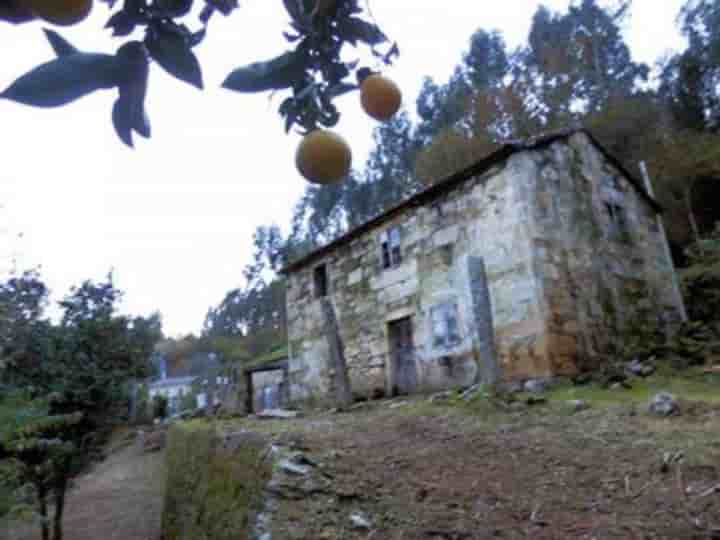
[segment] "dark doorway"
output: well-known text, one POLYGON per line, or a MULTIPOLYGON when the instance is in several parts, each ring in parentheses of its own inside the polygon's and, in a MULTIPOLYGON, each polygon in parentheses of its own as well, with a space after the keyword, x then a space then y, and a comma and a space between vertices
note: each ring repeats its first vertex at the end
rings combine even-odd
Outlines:
POLYGON ((414 392, 417 388, 417 371, 415 361, 415 351, 413 343, 412 326, 412 319, 409 317, 390 322, 388 327, 389 333, 390 357, 392 364, 392 368, 391 391, 392 395, 407 394, 414 392))

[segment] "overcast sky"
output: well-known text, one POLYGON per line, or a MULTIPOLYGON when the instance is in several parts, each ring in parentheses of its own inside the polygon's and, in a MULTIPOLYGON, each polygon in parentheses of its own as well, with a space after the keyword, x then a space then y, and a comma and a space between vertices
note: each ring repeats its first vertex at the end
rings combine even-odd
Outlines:
MULTIPOLYGON (((257 225, 276 222, 286 231, 293 206, 305 187, 294 167, 294 152, 299 137, 285 134, 277 110, 279 96, 234 94, 218 87, 233 67, 283 52, 287 16, 280 0, 243 0, 241 9, 228 18, 214 17, 207 40, 196 50, 203 66, 206 89, 203 93, 170 78, 156 66, 152 67, 147 105, 154 133, 150 142, 140 139, 134 151, 123 146, 116 137, 109 118, 115 92, 101 92, 59 109, 35 109, 0 100, 0 278, 7 276, 14 255, 22 268, 39 265, 56 298, 85 278, 101 279, 113 267, 117 285, 127 292, 123 310, 142 315, 160 309, 168 336, 199 331, 208 307, 219 302, 227 290, 242 285, 242 269, 251 256, 251 235, 257 225)), ((408 108, 412 110, 423 75, 444 82, 467 48, 470 35, 478 28, 501 30, 511 48, 524 42, 537 1, 527 0, 488 2, 473 0, 371 0, 372 13, 388 35, 399 42, 401 57, 388 73, 402 87, 408 108)), ((674 22, 683 0, 635 0, 626 33, 634 59, 650 63, 669 50, 684 47, 674 22)), ((0 87, 5 87, 16 77, 53 56, 37 22, 17 28, 0 21, 0 87)), ((360 110, 356 93, 340 101, 342 117, 337 129, 352 145, 355 166, 363 167, 374 125, 360 110)), ((101 29, 107 18, 107 7, 97 4, 89 22, 60 32, 80 49, 111 53, 119 45, 101 29)), ((546 0, 545 5, 557 10, 567 9, 568 0, 546 0)))

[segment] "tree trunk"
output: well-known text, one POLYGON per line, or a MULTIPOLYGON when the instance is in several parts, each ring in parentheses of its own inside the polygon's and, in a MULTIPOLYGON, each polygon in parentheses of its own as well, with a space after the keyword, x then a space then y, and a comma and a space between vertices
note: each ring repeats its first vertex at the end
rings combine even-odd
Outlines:
POLYGON ((63 534, 62 520, 64 511, 65 497, 67 489, 67 483, 64 479, 56 489, 55 494, 55 502, 54 525, 53 524, 54 533, 53 540, 62 540, 63 534))
POLYGON ((40 514, 42 519, 42 540, 50 540, 50 532, 48 519, 47 502, 47 492, 44 486, 40 485, 36 485, 40 514))

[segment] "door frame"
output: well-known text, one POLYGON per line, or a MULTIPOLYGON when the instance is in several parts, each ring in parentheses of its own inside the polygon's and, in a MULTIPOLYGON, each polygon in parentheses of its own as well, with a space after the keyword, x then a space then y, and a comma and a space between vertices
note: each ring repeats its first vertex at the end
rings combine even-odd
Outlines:
MULTIPOLYGON (((414 314, 408 314, 403 316, 394 318, 385 321, 387 338, 387 344, 388 348, 386 366, 387 375, 386 380, 387 387, 386 394, 392 397, 403 395, 398 390, 397 382, 398 364, 393 343, 393 332, 391 329, 398 324, 407 321, 410 333, 410 341, 414 350, 415 346, 415 335, 414 314)), ((413 364, 415 371, 415 392, 420 388, 420 373, 416 356, 413 356, 413 364)))

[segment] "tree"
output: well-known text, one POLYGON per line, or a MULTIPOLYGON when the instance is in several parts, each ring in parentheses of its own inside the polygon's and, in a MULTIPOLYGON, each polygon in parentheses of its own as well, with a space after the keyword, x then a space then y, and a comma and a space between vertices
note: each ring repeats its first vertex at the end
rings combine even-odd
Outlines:
POLYGON ((101 283, 87 281, 71 291, 60 303, 62 317, 57 324, 44 317, 48 291, 37 272, 29 272, 0 284, 0 303, 3 307, 3 339, 0 345, 0 381, 12 390, 18 404, 10 422, 4 422, 0 437, 0 459, 11 459, 16 465, 23 479, 34 486, 42 521, 43 539, 48 540, 51 531, 47 517, 47 497, 53 496, 55 511, 52 530, 54 540, 62 540, 62 518, 66 490, 72 477, 80 471, 100 445, 104 433, 126 407, 128 395, 127 382, 147 375, 151 368, 149 360, 155 344, 161 337, 161 324, 158 314, 145 318, 119 315, 116 307, 122 293, 112 284, 112 277, 101 283))
POLYGON ((720 127, 720 0, 688 0, 680 14, 681 27, 690 44, 686 50, 667 59, 663 69, 661 90, 671 104, 677 123, 686 128, 698 131, 709 130, 717 133, 720 127))
MULTIPOLYGON (((228 17, 238 9, 238 0, 126 0, 116 9, 116 0, 100 0, 108 5, 112 13, 105 26, 117 37, 128 37, 137 29, 145 31, 142 41, 130 40, 120 46, 114 55, 83 52, 54 31, 44 31, 57 57, 22 75, 0 94, 1 98, 39 107, 61 106, 101 89, 118 89, 118 97, 112 108, 112 121, 119 138, 129 146, 133 146, 133 133, 149 139, 152 130, 145 109, 150 60, 154 61, 174 77, 199 89, 204 87, 201 67, 194 51, 206 37, 210 20, 217 12, 228 17), (200 28, 192 30, 184 23, 201 3, 200 28)), ((329 127, 339 122, 340 114, 332 102, 336 97, 359 88, 350 78, 353 74, 361 78, 369 72, 369 68, 340 59, 344 46, 366 45, 377 60, 389 65, 398 52, 396 45, 377 48, 389 41, 378 26, 362 17, 365 11, 358 0, 336 0, 332 2, 320 2, 316 0, 283 0, 283 4, 291 18, 291 31, 282 33, 293 48, 275 58, 239 67, 231 72, 222 84, 225 89, 241 92, 291 91, 293 95, 280 102, 279 111, 288 132, 295 125, 308 132, 319 125, 329 127)), ((0 0, 0 19, 16 24, 23 24, 36 16, 19 0, 0 0)))

